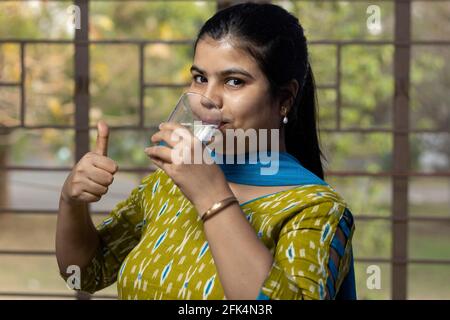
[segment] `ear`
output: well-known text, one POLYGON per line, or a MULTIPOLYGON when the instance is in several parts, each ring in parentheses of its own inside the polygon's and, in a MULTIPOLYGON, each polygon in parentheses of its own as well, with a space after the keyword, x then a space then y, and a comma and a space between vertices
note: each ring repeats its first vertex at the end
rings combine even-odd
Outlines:
POLYGON ((292 79, 289 83, 281 88, 280 98, 279 103, 280 111, 281 113, 281 107, 287 107, 288 111, 289 113, 289 111, 293 105, 299 89, 299 84, 297 80, 296 79, 292 79))

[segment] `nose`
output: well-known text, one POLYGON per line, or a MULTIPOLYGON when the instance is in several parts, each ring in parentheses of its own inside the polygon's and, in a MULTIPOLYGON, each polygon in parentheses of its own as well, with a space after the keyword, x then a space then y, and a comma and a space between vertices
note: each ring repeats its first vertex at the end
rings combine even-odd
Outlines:
POLYGON ((220 109, 222 108, 222 95, 220 91, 216 87, 215 89, 213 84, 209 84, 207 88, 203 93, 204 99, 203 97, 201 101, 202 105, 208 108, 214 108, 216 107, 220 109))

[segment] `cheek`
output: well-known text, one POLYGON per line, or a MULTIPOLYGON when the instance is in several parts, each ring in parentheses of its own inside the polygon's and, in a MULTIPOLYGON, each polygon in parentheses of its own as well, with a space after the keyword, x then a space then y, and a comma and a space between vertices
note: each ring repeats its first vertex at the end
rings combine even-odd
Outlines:
POLYGON ((223 103, 227 108, 228 114, 232 117, 235 127, 244 129, 253 128, 263 128, 272 127, 271 118, 273 121, 273 109, 270 102, 269 87, 265 82, 259 81, 256 83, 249 84, 241 90, 237 90, 233 92, 225 92, 223 103))
POLYGON ((272 123, 277 115, 274 112, 274 108, 270 105, 266 99, 255 99, 251 100, 247 98, 242 97, 242 98, 234 100, 232 104, 230 104, 231 108, 231 113, 235 121, 235 124, 241 127, 250 128, 268 128, 273 126, 272 123))
POLYGON ((237 96, 228 99, 229 112, 230 112, 236 126, 243 127, 247 127, 253 123, 255 119, 259 109, 260 109, 259 102, 249 98, 248 96, 242 96, 236 97, 237 96))

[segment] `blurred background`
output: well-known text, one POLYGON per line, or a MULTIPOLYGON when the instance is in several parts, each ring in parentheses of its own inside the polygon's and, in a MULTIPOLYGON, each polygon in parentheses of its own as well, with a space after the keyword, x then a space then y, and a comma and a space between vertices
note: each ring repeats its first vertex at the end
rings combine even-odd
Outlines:
MULTIPOLYGON (((237 1, 143 1, 78 0, 74 1, 0 1, 0 299, 86 299, 115 299, 115 284, 90 297, 70 291, 59 275, 54 252, 54 238, 60 189, 72 167, 82 155, 94 147, 97 121, 103 118, 111 127, 108 156, 118 162, 120 169, 108 194, 90 207, 95 223, 100 222, 116 203, 126 198, 142 177, 154 170, 143 150, 159 123, 165 120, 183 90, 190 82, 189 69, 193 58, 192 43, 200 27, 215 11, 237 1), (80 30, 73 24, 74 10, 71 4, 80 8, 80 30)), ((450 1, 272 1, 296 15, 305 29, 309 41, 312 63, 318 85, 320 134, 322 147, 327 158, 326 179, 347 201, 356 219, 354 249, 358 297, 362 299, 450 299, 450 63, 450 1), (367 284, 373 264, 381 269, 381 286, 374 288, 367 284)))

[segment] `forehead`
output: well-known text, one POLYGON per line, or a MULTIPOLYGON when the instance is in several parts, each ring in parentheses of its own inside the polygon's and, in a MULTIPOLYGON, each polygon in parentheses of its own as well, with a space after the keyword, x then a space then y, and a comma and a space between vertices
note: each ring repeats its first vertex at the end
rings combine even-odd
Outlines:
POLYGON ((262 75, 259 67, 254 59, 250 54, 234 45, 229 39, 215 40, 209 37, 200 39, 197 45, 194 58, 194 64, 209 73, 214 73, 233 67, 238 67, 244 69, 256 77, 262 75))

